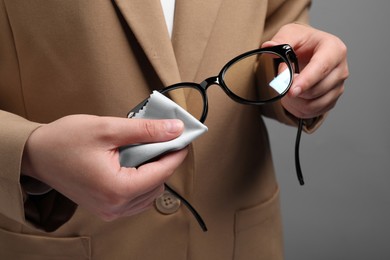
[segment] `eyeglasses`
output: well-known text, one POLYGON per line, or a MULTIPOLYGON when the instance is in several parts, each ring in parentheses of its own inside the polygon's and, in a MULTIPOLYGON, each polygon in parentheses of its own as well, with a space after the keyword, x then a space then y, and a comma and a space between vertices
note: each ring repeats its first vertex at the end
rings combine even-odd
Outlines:
MULTIPOLYGON (((185 109, 201 122, 204 123, 207 117, 208 111, 208 100, 207 91, 210 86, 217 85, 234 101, 242 104, 259 106, 277 101, 286 95, 292 85, 294 74, 299 73, 298 60, 291 46, 286 44, 270 47, 258 49, 246 52, 232 59, 225 65, 217 76, 209 77, 200 83, 188 82, 183 82, 172 85, 158 91, 168 97, 174 95, 173 92, 178 90, 185 91, 187 97, 193 100, 196 99, 197 104, 204 104, 196 108, 189 107, 185 109), (257 78, 255 72, 263 69, 265 77, 257 78), (253 85, 253 87, 248 87, 248 85, 253 85)), ((301 169, 299 155, 299 149, 301 136, 304 123, 302 119, 298 119, 298 127, 295 145, 295 160, 296 172, 299 183, 303 185, 304 181, 301 169)), ((191 205, 181 196, 166 184, 166 188, 181 200, 189 209, 197 219, 203 230, 207 229, 201 217, 191 205)))
MULTIPOLYGON (((292 83, 294 73, 299 73, 298 63, 297 58, 291 46, 285 44, 272 47, 253 50, 242 54, 236 57, 230 61, 223 67, 218 76, 211 77, 206 79, 201 83, 185 82, 175 84, 167 87, 158 92, 168 95, 178 89, 193 89, 195 93, 186 94, 193 99, 198 98, 203 104, 201 110, 195 111, 190 108, 185 109, 201 122, 204 123, 207 117, 208 111, 208 106, 207 89, 213 85, 218 85, 233 100, 239 103, 249 105, 262 105, 274 102, 286 95, 292 83), (255 70, 259 67, 266 68, 269 74, 273 74, 272 79, 255 79, 255 70), (254 87, 248 90, 248 84, 251 80, 254 87)), ((298 119, 298 132, 296 137, 295 158, 297 176, 300 184, 304 184, 300 163, 299 154, 299 147, 303 124, 303 119, 298 119)))

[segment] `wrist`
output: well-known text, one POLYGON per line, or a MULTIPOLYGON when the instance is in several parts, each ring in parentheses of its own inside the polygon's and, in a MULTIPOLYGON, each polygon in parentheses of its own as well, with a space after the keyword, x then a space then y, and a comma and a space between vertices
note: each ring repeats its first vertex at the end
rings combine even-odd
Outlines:
POLYGON ((29 195, 42 195, 47 193, 51 191, 52 189, 50 186, 43 182, 37 179, 34 173, 34 172, 29 155, 29 139, 28 139, 25 145, 22 157, 21 166, 21 168, 20 183, 24 191, 29 195))

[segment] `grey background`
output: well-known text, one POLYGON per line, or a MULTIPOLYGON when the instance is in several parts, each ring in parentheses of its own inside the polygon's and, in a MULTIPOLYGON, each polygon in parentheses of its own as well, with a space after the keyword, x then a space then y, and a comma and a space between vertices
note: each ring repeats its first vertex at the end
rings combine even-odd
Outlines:
POLYGON ((386 0, 365 1, 361 0, 313 0, 311 19, 313 26, 337 35, 347 44, 349 51, 349 59, 350 77, 346 83, 346 91, 321 128, 312 135, 303 135, 301 146, 301 161, 306 183, 303 187, 299 186, 294 169, 293 152, 295 129, 267 120, 276 167, 282 195, 282 209, 284 218, 286 259, 317 260, 351 259, 356 260, 386 260, 390 258, 390 120, 388 100, 390 96, 390 49, 390 19, 389 15, 390 1, 386 0))

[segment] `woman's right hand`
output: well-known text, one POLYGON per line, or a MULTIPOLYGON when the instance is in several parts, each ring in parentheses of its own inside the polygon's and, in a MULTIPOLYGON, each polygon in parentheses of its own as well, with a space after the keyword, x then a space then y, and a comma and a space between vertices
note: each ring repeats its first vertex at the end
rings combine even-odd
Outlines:
POLYGON ((137 168, 125 168, 120 166, 118 148, 125 145, 166 141, 179 137, 184 129, 183 123, 178 120, 159 120, 133 119, 84 115, 73 115, 65 117, 46 125, 41 126, 32 133, 26 144, 23 156, 22 169, 23 174, 34 178, 48 185, 64 195, 79 205, 108 221, 124 216, 130 216, 141 212, 150 207, 155 198, 159 196, 164 190, 164 183, 173 173, 186 157, 187 149, 167 154, 155 161, 143 165, 137 168))

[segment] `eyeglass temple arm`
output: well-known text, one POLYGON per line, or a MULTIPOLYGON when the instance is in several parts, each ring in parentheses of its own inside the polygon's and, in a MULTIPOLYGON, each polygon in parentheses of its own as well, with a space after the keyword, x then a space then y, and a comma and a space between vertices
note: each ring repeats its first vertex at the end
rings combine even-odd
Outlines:
POLYGON ((303 119, 299 119, 298 122, 298 126, 296 139, 295 148, 295 160, 296 172, 298 180, 300 184, 300 185, 304 185, 304 180, 301 168, 300 161, 299 151, 300 143, 301 136, 304 123, 303 119))
POLYGON ((180 199, 183 203, 185 205, 195 218, 203 231, 205 232, 208 230, 206 225, 204 221, 200 215, 192 205, 183 197, 169 186, 170 185, 164 184, 166 189, 170 192, 175 196, 180 199))
MULTIPOLYGON (((298 121, 298 126, 296 139, 295 148, 295 160, 296 172, 298 180, 300 184, 300 185, 304 185, 304 180, 301 167, 300 160, 299 149, 300 151, 300 142, 303 129, 304 121, 301 117, 298 121)), ((295 73, 299 73, 300 71, 297 57, 295 53, 291 51, 290 50, 287 54, 289 58, 294 65, 294 71, 295 73)))
MULTIPOLYGON (((304 180, 301 167, 300 160, 299 149, 300 151, 300 142, 304 123, 303 119, 299 118, 298 121, 298 126, 296 138, 295 149, 295 164, 297 177, 300 185, 304 185, 304 180)), ((296 54, 292 51, 290 50, 286 53, 288 58, 291 61, 294 66, 293 68, 295 73, 300 73, 298 61, 296 54)), ((274 71, 278 71, 279 64, 284 61, 283 60, 282 58, 277 58, 275 59, 274 60, 274 71)))

